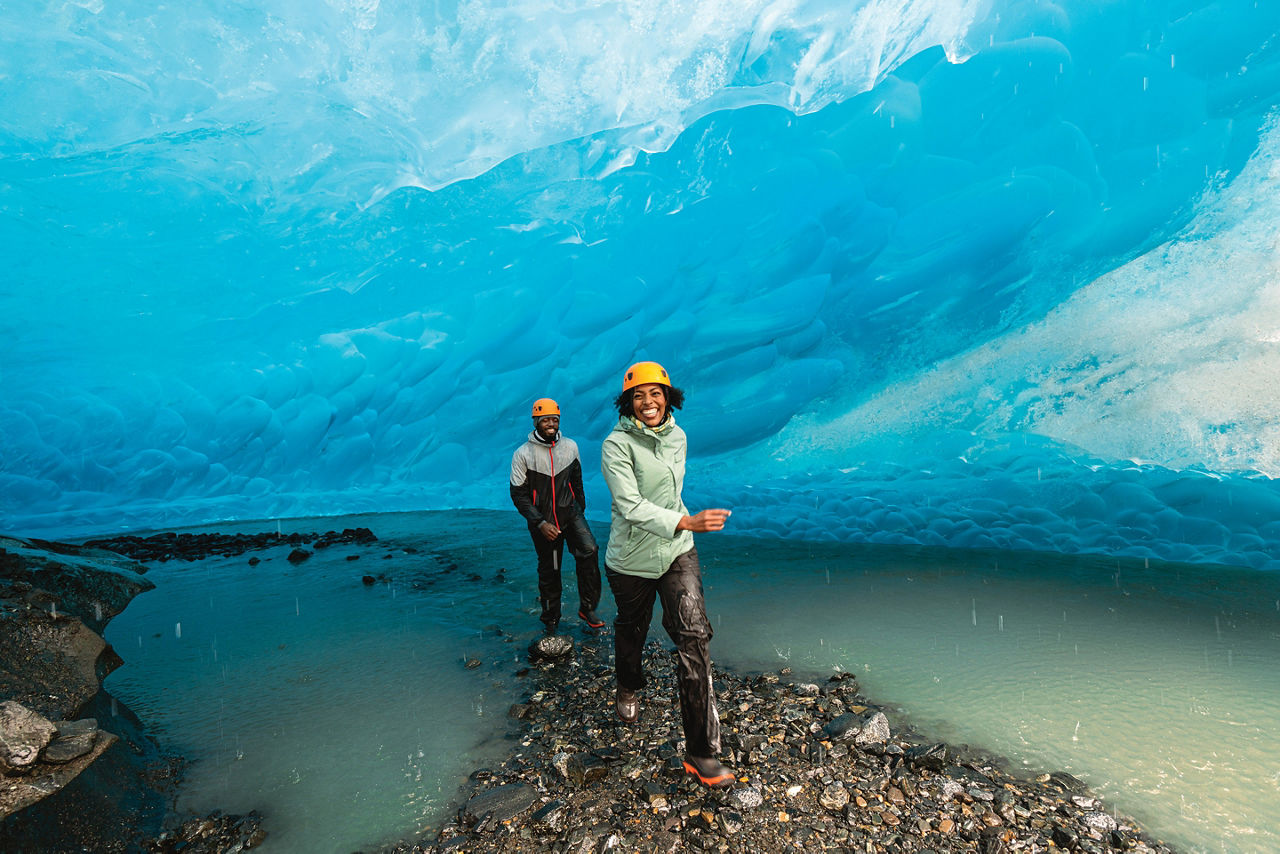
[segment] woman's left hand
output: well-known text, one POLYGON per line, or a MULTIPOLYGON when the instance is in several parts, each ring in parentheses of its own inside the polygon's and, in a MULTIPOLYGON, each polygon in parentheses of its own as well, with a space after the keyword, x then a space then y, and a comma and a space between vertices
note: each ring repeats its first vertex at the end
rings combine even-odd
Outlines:
POLYGON ((702 511, 692 516, 683 516, 677 526, 677 530, 688 530, 694 532, 711 532, 723 530, 726 520, 731 514, 730 510, 719 508, 710 508, 702 511))

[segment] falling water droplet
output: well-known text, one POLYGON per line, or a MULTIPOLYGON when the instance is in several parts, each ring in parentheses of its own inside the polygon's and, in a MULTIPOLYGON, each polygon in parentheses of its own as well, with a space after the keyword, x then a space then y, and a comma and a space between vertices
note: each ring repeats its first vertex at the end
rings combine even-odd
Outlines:
POLYGON ((998 619, 998 630, 1003 633, 1004 630, 1004 624, 1003 615, 1000 615, 998 619))
POLYGON ((300 603, 298 597, 295 597, 295 615, 300 616, 300 603))
POLYGON ((175 623, 175 628, 174 632, 175 638, 180 639, 182 635, 182 631, 181 622, 175 623))
POLYGON ((973 626, 977 626, 976 609, 976 598, 971 601, 971 621, 973 626))

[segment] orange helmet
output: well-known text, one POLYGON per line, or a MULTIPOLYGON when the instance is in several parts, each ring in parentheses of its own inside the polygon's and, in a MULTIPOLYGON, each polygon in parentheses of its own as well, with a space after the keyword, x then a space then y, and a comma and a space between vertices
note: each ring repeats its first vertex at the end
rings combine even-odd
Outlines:
POLYGON ((667 372, 660 364, 650 361, 635 363, 624 373, 623 388, 624 392, 636 386, 651 383, 657 383, 670 387, 672 382, 667 372))
POLYGON ((551 415, 560 416, 560 411, 559 406, 553 399, 547 398, 541 398, 534 402, 532 408, 532 418, 538 418, 544 416, 551 415))

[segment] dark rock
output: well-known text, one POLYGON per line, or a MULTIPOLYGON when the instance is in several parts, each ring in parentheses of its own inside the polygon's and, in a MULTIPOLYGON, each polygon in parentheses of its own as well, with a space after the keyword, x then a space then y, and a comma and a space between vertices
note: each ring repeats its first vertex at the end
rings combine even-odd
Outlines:
POLYGON ((579 753, 569 757, 566 765, 565 772, 572 785, 578 788, 600 781, 608 776, 608 769, 604 760, 589 753, 579 753))
POLYGON ((536 791, 530 786, 523 783, 514 783, 500 786, 477 793, 470 798, 463 808, 464 819, 475 822, 490 816, 490 824, 508 821, 531 807, 537 800, 536 791))
POLYGON ((1077 833, 1065 827, 1059 825, 1054 827, 1051 837, 1053 843, 1060 848, 1070 850, 1077 848, 1079 841, 1079 837, 1077 833))
POLYGON ((554 832, 558 832, 564 829, 567 809, 567 804, 561 800, 553 800, 533 813, 530 820, 534 825, 541 825, 554 832))
MULTIPOLYGON (((314 542, 316 549, 322 549, 338 544, 367 544, 377 541, 376 537, 368 528, 355 528, 338 532, 330 531, 323 534, 293 532, 286 534, 277 531, 251 534, 187 533, 177 534, 168 532, 145 537, 131 535, 87 541, 86 547, 104 549, 139 560, 161 562, 176 559, 191 561, 203 559, 210 556, 234 556, 249 550, 261 549, 282 545, 297 545, 314 542)), ((248 562, 255 566, 260 560, 255 557, 248 562)))
POLYGON ((941 773, 947 766, 951 760, 950 751, 947 745, 943 743, 913 746, 905 751, 905 761, 915 767, 941 773))
POLYGON ((287 557, 287 559, 290 563, 297 564, 305 561, 312 556, 312 552, 306 550, 301 548, 294 548, 287 557))
POLYGON ((836 741, 852 741, 861 730, 862 722, 861 716, 853 713, 844 713, 835 718, 823 727, 823 731, 827 738, 836 741))
POLYGON ((1087 785, 1067 772, 1054 772, 1047 775, 1046 782, 1050 785, 1055 787, 1065 792, 1074 793, 1079 793, 1087 790, 1087 785))
POLYGON ((41 755, 42 761, 54 764, 63 764, 86 755, 92 750, 96 740, 97 733, 96 729, 90 732, 66 736, 60 735, 51 742, 41 755))
POLYGON ((151 849, 163 852, 181 852, 185 854, 230 854, 258 846, 266 839, 267 833, 262 827, 262 816, 255 811, 242 815, 229 815, 216 811, 207 816, 185 820, 177 829, 166 832, 157 839, 151 849))

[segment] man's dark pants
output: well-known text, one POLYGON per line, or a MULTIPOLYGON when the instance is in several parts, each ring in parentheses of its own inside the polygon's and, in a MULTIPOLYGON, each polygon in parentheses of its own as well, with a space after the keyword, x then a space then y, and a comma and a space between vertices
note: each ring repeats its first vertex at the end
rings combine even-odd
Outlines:
POLYGON ((529 530, 536 550, 539 594, 542 611, 541 620, 551 630, 560 622, 562 585, 560 569, 564 548, 567 542, 570 553, 574 558, 578 584, 580 611, 592 611, 598 606, 601 594, 601 585, 596 542, 582 514, 563 508, 559 512, 561 535, 554 540, 547 540, 537 526, 530 526, 529 530))
POLYGON ((714 757, 720 753, 720 726, 712 688, 712 671, 708 645, 713 632, 705 611, 700 569, 696 549, 691 549, 676 559, 660 578, 653 579, 619 573, 606 566, 606 573, 619 612, 615 625, 615 666, 618 685, 635 692, 647 684, 642 667, 642 652, 651 621, 655 596, 661 601, 663 613, 662 625, 678 650, 678 687, 687 752, 693 756, 714 757))

